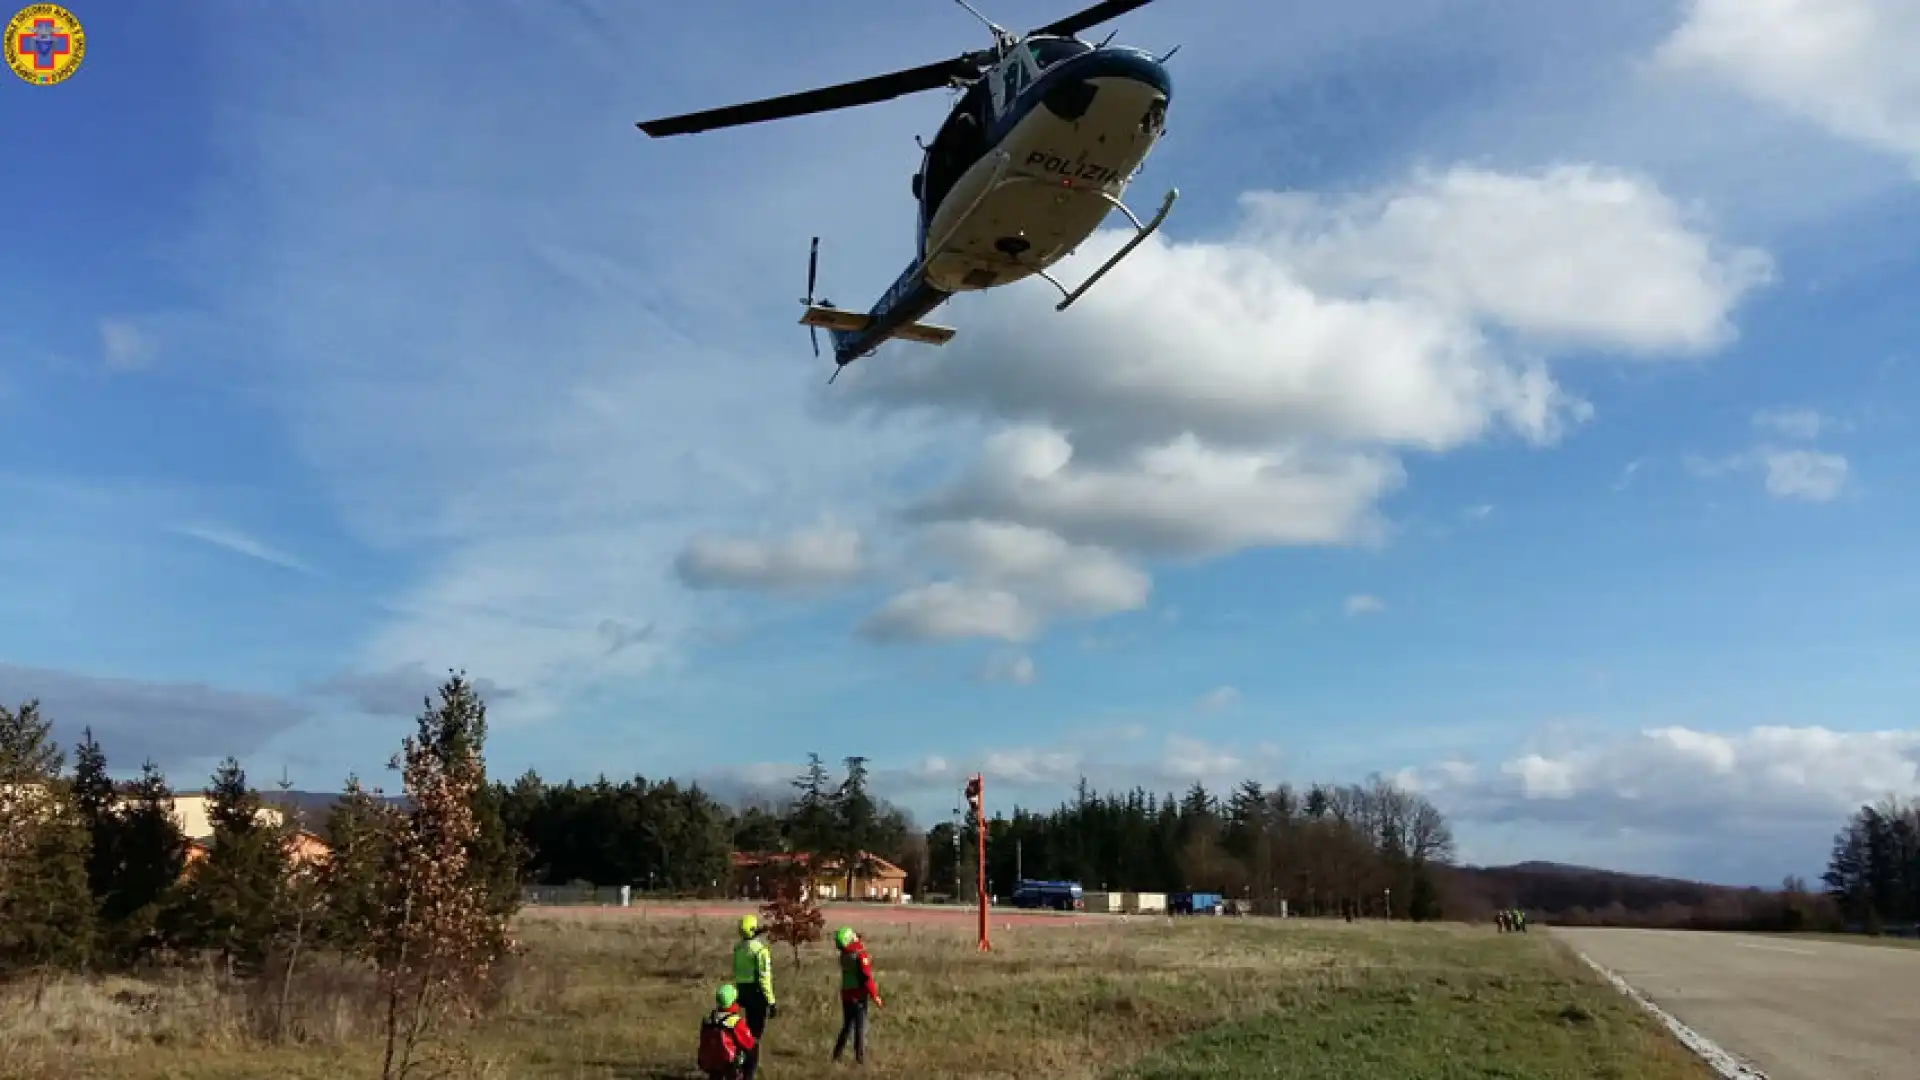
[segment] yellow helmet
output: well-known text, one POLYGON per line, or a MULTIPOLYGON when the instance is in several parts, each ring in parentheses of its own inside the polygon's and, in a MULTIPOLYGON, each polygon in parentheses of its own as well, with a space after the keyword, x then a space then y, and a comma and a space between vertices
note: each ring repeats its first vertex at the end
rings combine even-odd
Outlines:
POLYGON ((748 913, 741 918, 738 925, 739 933, 742 938, 752 938, 758 931, 758 921, 756 916, 748 913))

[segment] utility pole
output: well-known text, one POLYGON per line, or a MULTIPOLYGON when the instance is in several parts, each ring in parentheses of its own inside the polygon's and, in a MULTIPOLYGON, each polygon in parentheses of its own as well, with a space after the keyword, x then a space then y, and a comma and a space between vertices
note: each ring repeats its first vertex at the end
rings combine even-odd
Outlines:
POLYGON ((1025 880, 1023 874, 1022 851, 1022 841, 1016 838, 1016 875, 1015 884, 1017 889, 1021 882, 1025 880))
POLYGON ((952 833, 954 885, 954 899, 957 903, 963 891, 963 882, 961 854, 961 835, 964 824, 964 818, 959 808, 952 809, 953 825, 952 833))

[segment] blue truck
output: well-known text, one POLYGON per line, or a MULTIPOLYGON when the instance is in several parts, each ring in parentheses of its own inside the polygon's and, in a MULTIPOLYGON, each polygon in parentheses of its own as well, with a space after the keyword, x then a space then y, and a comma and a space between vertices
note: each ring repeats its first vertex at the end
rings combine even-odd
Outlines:
POLYGON ((1168 899, 1168 910, 1170 914, 1219 914, 1224 906, 1223 896, 1217 893, 1186 891, 1171 893, 1168 899))
POLYGON ((1084 895, 1082 887, 1078 882, 1022 880, 1013 892, 1011 899, 1014 906, 1021 908, 1049 908, 1063 911, 1084 909, 1084 895))

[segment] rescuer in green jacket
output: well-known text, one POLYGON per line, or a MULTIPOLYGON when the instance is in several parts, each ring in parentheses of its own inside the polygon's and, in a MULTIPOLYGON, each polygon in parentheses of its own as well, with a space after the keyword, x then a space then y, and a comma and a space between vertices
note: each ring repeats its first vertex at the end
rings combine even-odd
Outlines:
POLYGON ((748 1050, 741 1080, 751 1080, 755 1077, 765 1024, 768 1018, 778 1015, 771 971, 771 952, 768 946, 758 938, 760 932, 756 916, 749 914, 742 917, 738 925, 740 938, 732 951, 732 978, 754 1042, 753 1048, 748 1050))

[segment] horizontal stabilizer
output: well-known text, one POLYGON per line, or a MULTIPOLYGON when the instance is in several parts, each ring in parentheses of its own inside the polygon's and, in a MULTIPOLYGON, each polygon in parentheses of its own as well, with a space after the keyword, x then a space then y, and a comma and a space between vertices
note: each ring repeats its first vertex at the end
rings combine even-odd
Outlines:
POLYGON ((816 305, 809 305, 799 322, 803 325, 817 327, 842 332, 855 332, 865 329, 872 321, 871 315, 816 305))
MULTIPOLYGON (((858 332, 866 329, 874 322, 871 315, 818 305, 809 305, 799 320, 801 324, 845 333, 858 332)), ((889 336, 930 345, 944 345, 956 335, 953 328, 932 324, 915 322, 895 327, 889 336)))
POLYGON ((893 332, 893 336, 906 340, 932 345, 943 345, 955 335, 955 330, 949 327, 925 323, 910 323, 896 328, 893 332))

